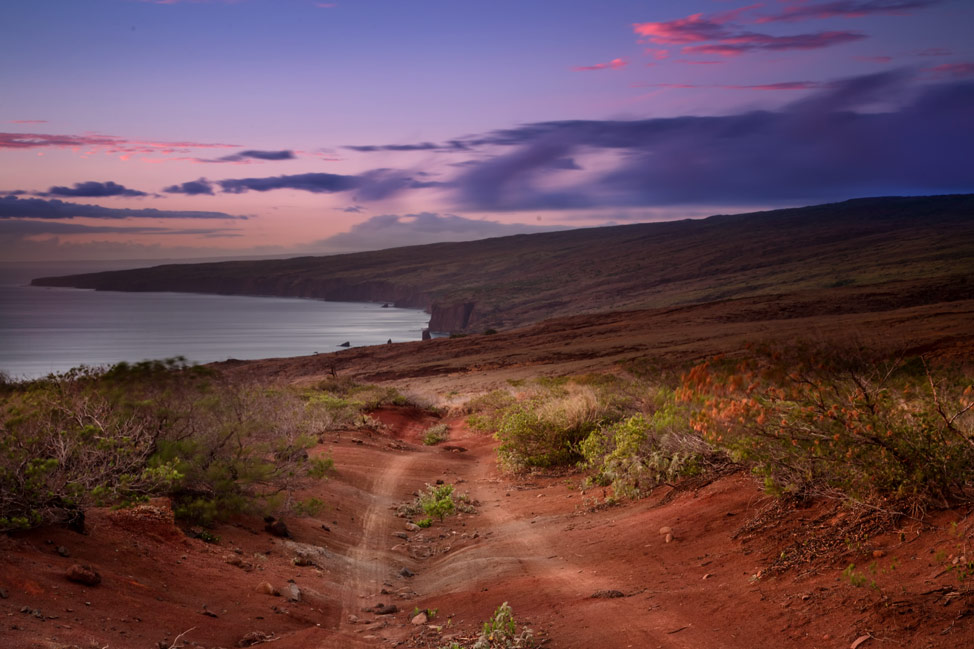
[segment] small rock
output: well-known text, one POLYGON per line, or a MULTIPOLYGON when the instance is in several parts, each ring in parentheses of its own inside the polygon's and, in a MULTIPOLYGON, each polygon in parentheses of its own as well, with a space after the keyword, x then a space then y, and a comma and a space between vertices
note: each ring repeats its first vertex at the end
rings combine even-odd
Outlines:
POLYGON ((283 538, 290 538, 290 534, 286 525, 283 521, 270 516, 269 516, 265 518, 265 531, 275 536, 283 538))
POLYGON ((669 533, 665 535, 664 540, 665 543, 669 543, 673 541, 673 535, 669 533))
POLYGON ((257 592, 272 596, 280 596, 280 591, 268 582, 264 581, 257 585, 255 589, 257 592))
POLYGON ((414 577, 415 573, 409 569, 405 567, 403 567, 399 572, 400 576, 407 578, 414 577))
POLYGON ((882 550, 878 549, 872 552, 872 554, 873 558, 878 559, 884 557, 886 553, 882 550))
POLYGON ((274 638, 273 632, 270 634, 258 631, 254 631, 244 635, 237 643, 237 647, 247 647, 268 641, 274 638))
POLYGON ((419 625, 423 625, 428 623, 428 617, 425 611, 418 614, 411 619, 411 624, 419 626, 419 625))
POLYGON ((71 555, 70 554, 68 550, 65 546, 58 546, 56 550, 59 555, 63 557, 68 557, 71 555))
POLYGON ((408 540, 409 536, 404 532, 397 532, 393 535, 401 539, 408 540))
POLYGON ((202 612, 201 610, 201 614, 212 618, 217 618, 218 616, 214 613, 211 611, 207 610, 203 610, 202 612))
POLYGON ((416 532, 420 530, 421 528, 417 525, 416 524, 411 522, 407 522, 405 526, 406 530, 416 532))
POLYGON ((330 527, 324 524, 320 524, 322 525, 320 526, 323 531, 330 532, 330 527))
POLYGON ((435 482, 436 485, 440 485, 444 484, 444 481, 441 479, 437 479, 435 482))
POLYGON ((389 615, 394 614, 398 611, 398 607, 394 604, 385 604, 379 603, 371 610, 377 615, 389 615))
POLYGON ((287 592, 287 597, 288 601, 295 602, 300 602, 302 599, 302 595, 301 591, 297 585, 292 583, 288 585, 287 592))
POLYGON ((316 562, 311 558, 305 555, 298 555, 292 558, 292 564, 299 567, 313 566, 317 567, 316 562))
POLYGON ((607 599, 618 598, 622 598, 626 596, 621 591, 615 590, 598 590, 589 597, 594 598, 603 598, 607 599))
POLYGON ((65 574, 66 578, 70 581, 90 586, 98 585, 101 581, 101 575, 88 565, 74 564, 67 569, 65 574))
POLYGON ((9 597, 9 593, 4 589, 0 588, 0 599, 6 599, 9 597))
POLYGON ((665 536, 671 534, 672 532, 672 528, 668 526, 664 526, 659 529, 659 533, 661 536, 665 536))
POLYGON ((359 619, 356 615, 349 615, 348 618, 348 623, 350 624, 354 624, 358 623, 359 619))

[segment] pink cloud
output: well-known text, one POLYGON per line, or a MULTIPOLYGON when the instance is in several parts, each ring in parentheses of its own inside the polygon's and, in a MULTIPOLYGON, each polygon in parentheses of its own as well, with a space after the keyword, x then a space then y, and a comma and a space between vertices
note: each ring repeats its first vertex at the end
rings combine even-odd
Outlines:
POLYGON ((888 63, 892 61, 894 57, 888 56, 856 56, 855 59, 861 61, 865 62, 884 63, 888 63))
POLYGON ((778 14, 760 17, 756 22, 760 23, 779 22, 794 22, 813 19, 846 18, 858 18, 873 15, 906 15, 917 9, 922 9, 941 3, 943 0, 835 0, 828 2, 809 2, 805 0, 790 0, 789 6, 778 14))
POLYGON ((605 63, 600 63, 589 66, 576 66, 572 68, 575 71, 587 71, 604 70, 608 69, 617 70, 621 69, 627 66, 629 62, 626 60, 621 58, 617 58, 605 63))
POLYGON ((18 124, 38 124, 47 123, 47 120, 11 120, 7 123, 18 124))
POLYGON ((932 77, 939 79, 947 78, 956 79, 961 79, 974 77, 974 62, 965 62, 959 63, 942 64, 929 69, 932 77))
POLYGON ((765 50, 777 51, 786 50, 805 50, 823 48, 864 39, 865 35, 857 32, 841 31, 830 31, 784 36, 778 36, 745 30, 730 23, 744 12, 754 9, 758 5, 751 5, 741 9, 711 16, 700 13, 672 21, 639 23, 633 25, 634 32, 646 42, 661 45, 682 45, 682 53, 702 53, 723 56, 735 56, 746 52, 765 50))
POLYGON ((824 87, 826 85, 819 82, 805 81, 792 81, 788 82, 783 82, 767 84, 741 85, 719 85, 672 83, 635 84, 631 87, 650 87, 670 89, 698 89, 702 88, 709 89, 717 88, 721 89, 742 90, 777 91, 812 90, 824 87))
POLYGON ((179 153, 187 153, 195 149, 208 149, 237 148, 238 145, 184 141, 171 142, 161 141, 132 140, 115 136, 90 133, 79 135, 65 135, 26 133, 12 133, 0 132, 0 149, 18 149, 59 148, 68 149, 86 156, 100 152, 112 155, 139 154, 171 155, 179 153))
POLYGON ((681 59, 677 59, 672 62, 677 63, 692 65, 720 65, 726 62, 722 60, 699 60, 681 59))

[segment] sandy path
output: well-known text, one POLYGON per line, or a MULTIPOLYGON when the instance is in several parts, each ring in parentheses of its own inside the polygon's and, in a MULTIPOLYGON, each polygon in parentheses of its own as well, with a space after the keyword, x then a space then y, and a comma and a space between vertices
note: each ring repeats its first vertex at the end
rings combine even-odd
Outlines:
POLYGON ((352 626, 349 622, 350 616, 360 617, 363 607, 372 604, 374 599, 379 598, 383 583, 388 580, 394 569, 394 558, 389 551, 390 539, 396 519, 389 508, 401 500, 400 484, 409 468, 417 459, 416 454, 390 456, 389 462, 373 473, 374 478, 370 491, 373 496, 364 515, 360 543, 348 550, 349 569, 344 581, 342 596, 342 617, 341 628, 347 630, 352 626))

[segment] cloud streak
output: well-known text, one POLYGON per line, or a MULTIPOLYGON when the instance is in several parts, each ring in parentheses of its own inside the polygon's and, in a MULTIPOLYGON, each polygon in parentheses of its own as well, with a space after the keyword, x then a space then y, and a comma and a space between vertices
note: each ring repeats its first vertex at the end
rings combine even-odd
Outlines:
POLYGON ((253 150, 245 150, 240 152, 214 159, 197 159, 198 162, 211 163, 233 163, 246 162, 250 160, 269 161, 279 161, 296 159, 294 152, 290 150, 271 151, 253 150))
POLYGON ((327 173, 312 173, 231 179, 211 181, 204 178, 166 187, 163 192, 190 195, 212 195, 218 187, 222 193, 240 194, 252 191, 261 192, 286 189, 302 191, 318 194, 328 194, 355 191, 355 199, 364 201, 383 200, 407 190, 441 187, 441 182, 420 180, 414 177, 422 174, 390 169, 376 169, 356 175, 346 175, 327 173))
POLYGON ((626 59, 620 58, 615 58, 610 61, 587 66, 576 66, 571 69, 575 71, 588 71, 611 70, 619 70, 625 68, 629 63, 626 59))
POLYGON ((237 148, 238 145, 189 141, 158 141, 130 139, 109 135, 98 134, 68 135, 33 133, 18 133, 0 132, 0 149, 26 150, 48 148, 82 150, 90 152, 96 151, 111 154, 163 154, 188 153, 196 149, 208 149, 237 148))
POLYGON ((0 219, 61 219, 84 218, 111 219, 146 218, 159 219, 226 219, 243 220, 246 216, 236 216, 220 212, 196 211, 181 211, 161 210, 148 208, 142 209, 110 208, 97 205, 81 204, 52 199, 48 200, 37 198, 24 199, 13 196, 0 197, 0 219))
POLYGON ((874 15, 905 15, 919 9, 923 9, 942 4, 942 0, 841 0, 825 2, 808 2, 804 0, 792 1, 783 10, 776 14, 759 17, 757 23, 782 22, 795 22, 812 19, 849 18, 859 18, 874 15))
POLYGON ((77 197, 144 197, 149 195, 145 192, 128 188, 112 181, 103 182, 89 181, 87 182, 75 183, 74 187, 58 186, 53 186, 46 192, 36 194, 40 196, 77 197))

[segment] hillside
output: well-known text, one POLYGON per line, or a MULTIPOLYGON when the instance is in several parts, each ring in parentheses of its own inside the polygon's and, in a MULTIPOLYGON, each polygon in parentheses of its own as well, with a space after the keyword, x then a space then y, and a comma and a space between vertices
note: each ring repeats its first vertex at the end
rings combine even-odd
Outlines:
POLYGON ((472 242, 424 245, 353 254, 275 260, 166 265, 143 269, 35 279, 32 284, 125 291, 166 291, 307 297, 331 300, 392 302, 398 306, 426 308, 431 312, 430 328, 435 331, 481 331, 487 328, 508 329, 551 318, 608 311, 661 308, 750 297, 813 293, 835 288, 859 291, 867 303, 876 293, 897 295, 888 308, 974 298, 974 194, 930 197, 857 199, 835 204, 670 222, 628 225, 496 238, 472 242), (889 290, 904 281, 910 286, 907 291, 889 290))

